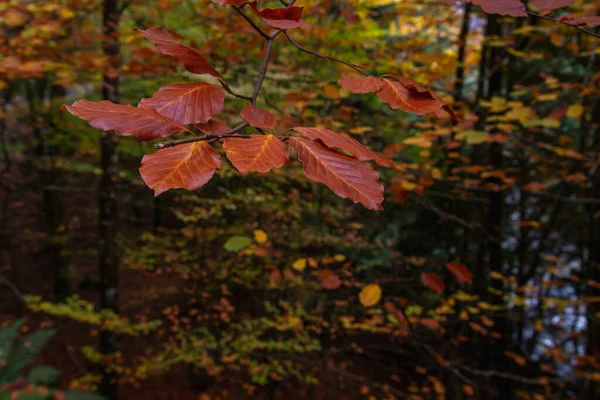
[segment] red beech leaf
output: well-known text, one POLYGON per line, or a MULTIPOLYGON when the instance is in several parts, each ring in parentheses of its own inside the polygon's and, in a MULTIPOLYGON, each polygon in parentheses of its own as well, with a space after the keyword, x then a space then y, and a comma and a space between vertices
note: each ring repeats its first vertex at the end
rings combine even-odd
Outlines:
POLYGON ((408 78, 400 77, 398 80, 382 79, 383 87, 377 92, 377 96, 383 101, 389 104, 393 110, 400 108, 406 111, 421 115, 432 113, 439 117, 445 110, 452 115, 445 103, 425 87, 412 81, 408 78))
POLYGON ((222 75, 211 66, 198 51, 177 41, 166 29, 159 27, 155 27, 145 30, 138 30, 149 40, 155 43, 156 48, 163 54, 174 57, 179 63, 183 65, 185 69, 192 73, 199 74, 208 74, 218 78, 223 78, 222 75))
POLYGON ((235 5, 239 5, 255 1, 258 1, 256 0, 211 0, 214 2, 221 5, 227 5, 225 4, 235 5))
MULTIPOLYGON (((480 6, 485 13, 505 15, 516 17, 527 17, 526 8, 520 0, 469 0, 472 4, 480 6)), ((456 3, 458 0, 437 0, 438 2, 449 3, 456 3)))
POLYGON ((444 284, 441 278, 437 274, 431 273, 421 273, 421 281, 423 285, 431 290, 440 294, 444 294, 444 284))
POLYGON ((248 104, 243 109, 240 114, 243 119, 251 125, 257 128, 269 129, 274 127, 276 123, 276 119, 274 115, 269 112, 269 111, 255 107, 253 104, 248 104))
POLYGON ((560 8, 565 7, 573 3, 577 0, 530 0, 532 1, 530 2, 538 8, 546 10, 552 10, 560 8))
POLYGON ((227 157, 238 170, 243 174, 254 171, 257 172, 265 173, 274 168, 278 168, 285 164, 289 164, 289 156, 286 145, 274 135, 250 135, 250 138, 229 138, 223 139, 223 148, 226 153, 227 157))
POLYGON ((329 269, 318 271, 317 275, 320 277, 323 287, 330 290, 334 290, 340 287, 342 283, 339 277, 336 273, 329 269))
POLYGON ((455 277, 460 284, 465 283, 472 284, 472 275, 465 265, 461 263, 457 262, 449 262, 445 264, 448 269, 455 277))
POLYGON ((352 92, 353 93, 359 93, 361 94, 375 92, 379 91, 383 87, 383 83, 381 79, 372 77, 366 77, 362 78, 344 78, 337 81, 343 88, 352 92))
POLYGON ((153 108, 161 114, 166 116, 177 122, 183 124, 204 123, 208 121, 222 110, 224 105, 224 93, 222 88, 217 85, 200 82, 198 83, 169 85, 161 88, 150 98, 144 99, 140 102, 140 106, 153 108))
POLYGON ((300 138, 290 138, 289 143, 298 154, 298 158, 304 165, 304 171, 307 177, 316 181, 323 183, 339 196, 343 198, 348 198, 356 203, 360 202, 367 208, 373 210, 382 210, 384 188, 382 184, 378 182, 378 173, 368 165, 329 149, 318 142, 300 138))
POLYGON ((216 169, 221 168, 221 160, 219 154, 205 140, 176 146, 159 150, 152 154, 146 154, 142 160, 140 170, 142 178, 148 187, 153 188, 156 197, 167 190, 175 188, 184 188, 190 190, 196 189, 207 183, 212 177, 216 169))
POLYGON ((320 128, 298 127, 294 127, 293 129, 305 137, 312 140, 316 140, 320 139, 327 147, 344 150, 348 152, 357 159, 361 161, 366 161, 373 160, 378 166, 393 167, 393 162, 387 159, 380 154, 366 147, 356 140, 342 134, 333 132, 329 130, 320 128))
POLYGON ((95 102, 87 100, 80 100, 75 102, 72 106, 62 106, 70 112, 70 113, 88 121, 92 127, 105 131, 114 130, 119 134, 123 136, 128 136, 133 135, 141 141, 146 141, 164 137, 168 137, 180 132, 189 131, 185 126, 181 125, 162 115, 152 108, 139 107, 135 107, 128 105, 121 105, 106 101, 95 102))
POLYGON ((284 8, 265 8, 262 10, 258 10, 256 3, 252 3, 251 6, 255 14, 261 18, 266 24, 273 28, 285 30, 286 29, 300 28, 305 29, 310 28, 310 25, 301 19, 302 15, 303 7, 296 6, 284 8))
POLYGON ((600 25, 600 16, 576 16, 565 15, 558 18, 558 22, 579 26, 586 25, 590 27, 596 27, 600 25))
POLYGON ((214 118, 204 123, 196 124, 196 127, 202 132, 206 134, 219 134, 227 132, 231 129, 226 123, 220 120, 214 118))

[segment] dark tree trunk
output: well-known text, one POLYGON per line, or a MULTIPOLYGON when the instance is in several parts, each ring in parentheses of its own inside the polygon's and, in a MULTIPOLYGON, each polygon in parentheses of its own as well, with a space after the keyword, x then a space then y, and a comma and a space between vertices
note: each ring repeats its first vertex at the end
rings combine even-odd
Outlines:
MULTIPOLYGON (((103 173, 101 179, 99 190, 99 248, 100 304, 101 308, 119 312, 119 261, 117 235, 117 210, 116 189, 118 166, 118 150, 115 132, 109 131, 103 134, 101 141, 101 164, 103 173)), ((120 10, 118 0, 104 0, 103 7, 103 51, 108 60, 108 65, 104 73, 102 91, 103 99, 119 104, 119 80, 120 58, 119 29, 120 10)), ((116 399, 118 394, 117 377, 112 373, 105 372, 100 387, 100 393, 109 399, 116 399)), ((113 332, 102 331, 100 338, 100 352, 106 355, 112 354, 118 349, 117 338, 113 332)))
POLYGON ((470 25, 470 16, 472 7, 472 3, 465 3, 463 19, 461 29, 459 36, 459 44, 456 75, 455 80, 454 95, 455 101, 458 102, 462 100, 465 74, 465 61, 466 57, 467 41, 470 25))

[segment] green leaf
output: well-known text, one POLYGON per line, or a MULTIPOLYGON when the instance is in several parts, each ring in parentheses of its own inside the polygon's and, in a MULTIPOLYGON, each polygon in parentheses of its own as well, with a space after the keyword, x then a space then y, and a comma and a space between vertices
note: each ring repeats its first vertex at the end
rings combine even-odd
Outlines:
POLYGON ((54 328, 46 330, 40 330, 33 333, 24 338, 17 348, 11 351, 7 361, 7 365, 0 371, 0 382, 11 382, 22 376, 24 370, 37 356, 44 345, 51 339, 55 332, 54 328))
POLYGON ((3 379, 4 371, 8 369, 10 365, 8 365, 12 350, 13 344, 18 335, 20 329, 26 320, 20 319, 15 321, 6 327, 0 330, 0 365, 5 365, 5 367, 0 367, 0 383, 8 383, 8 380, 3 379))
POLYGON ((226 242, 223 246, 225 250, 232 252, 238 252, 252 243, 252 241, 249 237, 245 236, 231 236, 226 242))
POLYGON ((52 367, 48 366, 37 366, 32 369, 29 374, 28 381, 34 384, 41 384, 48 385, 53 383, 57 381, 61 376, 62 372, 52 367))

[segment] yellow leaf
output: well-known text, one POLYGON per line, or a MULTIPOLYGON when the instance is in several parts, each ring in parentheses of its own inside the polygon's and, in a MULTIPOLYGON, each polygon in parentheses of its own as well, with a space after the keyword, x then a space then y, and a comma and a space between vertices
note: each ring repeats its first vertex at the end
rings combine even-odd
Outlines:
POLYGON ((264 231, 259 229, 260 230, 256 230, 253 232, 254 234, 255 241, 258 243, 264 243, 268 240, 268 236, 264 231))
POLYGON ((465 140, 469 144, 479 144, 487 142, 488 136, 487 132, 481 131, 465 131, 456 135, 456 140, 465 140))
POLYGON ((380 287, 375 284, 371 284, 366 286, 360 291, 359 296, 359 300, 361 304, 365 307, 369 307, 375 305, 380 301, 382 292, 380 287))
POLYGON ((415 184, 411 182, 402 182, 401 185, 402 188, 407 191, 412 191, 416 188, 416 184, 415 184))
POLYGON ((75 12, 69 9, 64 8, 60 10, 60 14, 63 19, 70 19, 74 17, 75 17, 75 12))
POLYGON ((353 128, 349 130, 349 134, 350 133, 354 135, 361 135, 372 130, 372 127, 366 126, 362 126, 354 128, 353 128))
POLYGON ((502 280, 504 278, 502 274, 496 271, 492 271, 491 273, 490 271, 490 276, 494 279, 502 280))
POLYGON ((558 96, 558 93, 545 93, 547 94, 542 94, 538 96, 537 96, 536 100, 539 102, 548 101, 553 101, 557 100, 558 96))
POLYGON ((577 104, 576 105, 572 105, 568 107, 566 114, 567 117, 575 119, 579 119, 583 113, 585 108, 581 105, 577 104))
POLYGON ((301 259, 297 259, 292 265, 292 268, 299 271, 303 271, 306 267, 307 263, 307 260, 304 258, 299 258, 301 259))
POLYGON ((438 180, 442 179, 442 173, 441 169, 437 168, 433 167, 435 168, 432 168, 431 173, 433 179, 438 180))
POLYGON ((403 144, 411 145, 424 148, 428 148, 432 146, 432 141, 422 136, 414 136, 403 140, 403 144))
POLYGON ((341 262, 345 261, 346 257, 342 254, 337 254, 334 256, 334 260, 340 262, 341 262))

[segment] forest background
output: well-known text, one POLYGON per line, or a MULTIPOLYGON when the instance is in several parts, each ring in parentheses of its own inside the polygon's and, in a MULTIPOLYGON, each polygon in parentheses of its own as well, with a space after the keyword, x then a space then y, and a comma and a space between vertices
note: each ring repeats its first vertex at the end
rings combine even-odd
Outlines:
POLYGON ((300 0, 294 3, 272 1, 208 0, 0 0, 0 399, 468 399, 600 399, 600 39, 599 2, 578 0, 484 1, 300 0), (180 84, 212 92, 197 100, 198 120, 156 106, 167 89, 180 84), (187 145, 209 158, 192 168, 178 151, 187 145), (148 118, 161 121, 160 131, 143 127, 148 118), (267 154, 248 161, 255 144, 267 154), (168 175, 156 172, 156 162, 167 162, 168 175), (256 136, 237 140, 232 134, 256 136))

